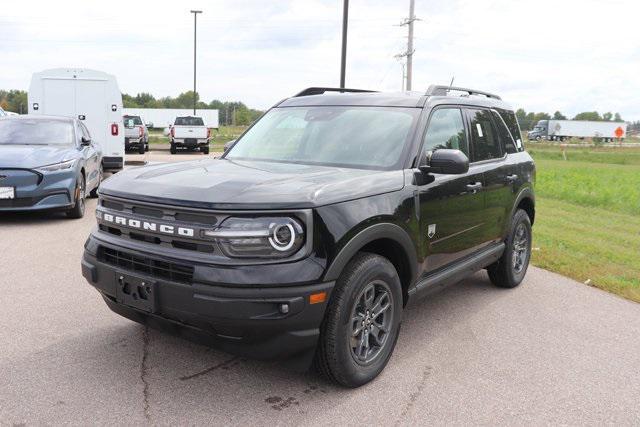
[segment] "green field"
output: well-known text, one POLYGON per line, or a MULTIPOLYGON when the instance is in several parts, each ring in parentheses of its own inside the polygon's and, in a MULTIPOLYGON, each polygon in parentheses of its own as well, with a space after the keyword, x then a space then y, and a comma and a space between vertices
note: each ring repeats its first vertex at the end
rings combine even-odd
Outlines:
POLYGON ((537 170, 536 194, 537 198, 537 212, 534 233, 533 264, 557 272, 636 301, 640 302, 640 148, 566 148, 564 154, 559 147, 528 144, 528 150, 536 160, 537 170))

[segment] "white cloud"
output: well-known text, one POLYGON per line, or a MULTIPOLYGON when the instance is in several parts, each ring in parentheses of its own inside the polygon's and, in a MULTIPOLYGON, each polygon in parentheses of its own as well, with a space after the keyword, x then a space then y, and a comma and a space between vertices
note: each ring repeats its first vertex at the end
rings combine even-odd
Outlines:
MULTIPOLYGON (((198 8, 205 11, 198 19, 198 87, 203 99, 242 100, 252 106, 264 108, 304 87, 315 85, 338 85, 342 0, 215 1, 195 0, 186 4, 145 1, 97 3, 60 0, 11 2, 3 4, 0 19, 0 50, 3 56, 0 88, 27 88, 32 73, 49 67, 76 66, 105 70, 117 76, 122 90, 128 93, 147 91, 157 96, 175 95, 192 87, 192 43, 193 19, 188 10, 198 8)), ((640 119, 640 103, 636 102, 640 87, 640 40, 636 34, 640 4, 634 1, 562 1, 540 0, 534 3, 510 0, 416 0, 416 13, 422 20, 415 25, 414 89, 424 90, 431 83, 448 83, 454 74, 457 84, 497 92, 514 105, 529 110, 554 112, 557 108, 569 116, 584 110, 618 111, 627 119, 640 119)), ((401 83, 401 65, 393 56, 406 48, 406 27, 396 26, 408 13, 408 0, 351 0, 347 85, 397 91, 401 83)))

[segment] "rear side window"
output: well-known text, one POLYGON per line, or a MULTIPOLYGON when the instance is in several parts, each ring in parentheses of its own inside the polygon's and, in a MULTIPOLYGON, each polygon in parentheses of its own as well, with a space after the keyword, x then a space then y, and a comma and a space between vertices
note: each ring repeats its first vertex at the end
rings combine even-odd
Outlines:
POLYGON ((512 154, 518 151, 515 143, 512 137, 510 132, 498 113, 492 111, 493 118, 498 130, 498 134, 503 146, 507 153, 512 154))
POLYGON ((516 145, 516 151, 523 151, 523 147, 521 134, 518 122, 516 116, 513 111, 502 110, 498 110, 500 115, 506 124, 516 145))
POLYGON ((480 161, 493 159, 502 157, 502 151, 499 142, 498 136, 489 110, 479 109, 468 109, 472 142, 473 161, 480 161))
POLYGON ((202 118, 198 117, 177 117, 174 124, 178 126, 204 126, 204 123, 202 118))
POLYGON ((469 150, 461 110, 457 108, 441 108, 434 111, 431 116, 427 130, 425 134, 423 148, 423 154, 434 151, 438 149, 457 149, 469 156, 469 150))

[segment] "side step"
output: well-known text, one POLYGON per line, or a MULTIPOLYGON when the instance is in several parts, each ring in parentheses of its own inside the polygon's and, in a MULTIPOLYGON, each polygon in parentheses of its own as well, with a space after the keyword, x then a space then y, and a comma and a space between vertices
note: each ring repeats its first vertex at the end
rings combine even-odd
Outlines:
POLYGON ((506 246, 504 242, 493 245, 452 265, 436 271, 419 280, 416 285, 408 292, 410 304, 443 288, 450 284, 458 282, 498 260, 501 256, 506 246))

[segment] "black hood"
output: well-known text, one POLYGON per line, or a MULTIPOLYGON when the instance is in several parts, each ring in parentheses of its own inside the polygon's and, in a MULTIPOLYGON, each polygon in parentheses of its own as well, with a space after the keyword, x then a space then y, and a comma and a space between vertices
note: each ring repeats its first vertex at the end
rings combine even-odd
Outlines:
POLYGON ((128 169, 112 176, 101 184, 101 193, 130 199, 185 206, 218 209, 261 209, 308 208, 400 190, 404 184, 404 171, 380 171, 285 163, 246 161, 236 161, 221 159, 207 159, 205 160, 155 165, 128 169))

